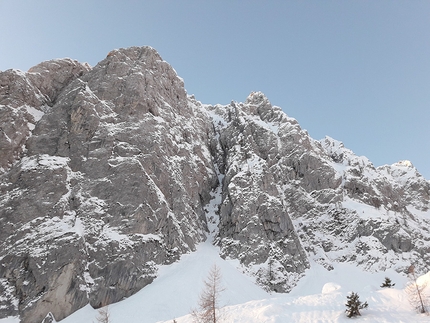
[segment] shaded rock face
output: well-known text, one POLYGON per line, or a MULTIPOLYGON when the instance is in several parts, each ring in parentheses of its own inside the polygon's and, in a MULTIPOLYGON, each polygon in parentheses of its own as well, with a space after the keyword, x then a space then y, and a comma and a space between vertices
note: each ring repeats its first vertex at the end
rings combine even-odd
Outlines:
POLYGON ((134 47, 112 51, 95 68, 67 59, 44 62, 25 72, 11 70, 0 73, 0 244, 0 318, 18 314, 24 323, 59 320, 89 303, 95 308, 129 297, 157 277, 157 266, 177 261, 182 254, 192 251, 207 235, 206 205, 217 194, 221 195, 218 207, 219 225, 213 241, 220 247, 222 257, 238 259, 244 271, 256 278, 257 283, 268 290, 283 292, 291 290, 313 262, 330 269, 338 262, 349 261, 367 270, 406 269, 413 261, 417 269, 429 266, 430 237, 429 226, 430 185, 409 162, 376 168, 364 157, 356 156, 341 143, 331 138, 315 141, 278 107, 274 107, 261 92, 251 93, 244 103, 233 102, 228 106, 202 104, 186 94, 183 82, 155 50, 149 47, 134 47))

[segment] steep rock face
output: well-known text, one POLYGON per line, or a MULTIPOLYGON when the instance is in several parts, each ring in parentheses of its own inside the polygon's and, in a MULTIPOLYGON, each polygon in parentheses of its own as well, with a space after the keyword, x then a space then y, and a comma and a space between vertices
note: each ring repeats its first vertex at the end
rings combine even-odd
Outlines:
POLYGON ((260 93, 254 93, 243 103, 233 103, 226 107, 217 106, 208 108, 218 133, 219 141, 216 154, 221 171, 225 175, 223 185, 223 199, 220 209, 220 220, 218 241, 223 256, 239 259, 248 270, 257 276, 259 281, 268 288, 279 292, 290 290, 309 265, 306 255, 296 234, 285 204, 283 184, 288 180, 282 168, 286 163, 280 162, 281 157, 280 153, 288 143, 279 138, 278 131, 280 126, 291 121, 277 108, 273 108, 265 97, 260 93), (271 273, 262 270, 254 269, 270 263, 271 273))
MULTIPOLYGON (((174 262, 183 253, 194 250, 196 243, 202 241, 206 229, 203 207, 209 201, 211 189, 219 184, 208 149, 213 130, 206 116, 188 101, 182 81, 168 64, 163 61, 155 50, 145 47, 112 51, 107 58, 90 70, 83 68, 82 72, 70 71, 76 77, 58 75, 57 67, 62 64, 68 66, 69 60, 43 63, 25 73, 19 74, 19 81, 25 85, 36 83, 36 99, 20 102, 6 92, 2 101, 2 111, 32 109, 43 112, 34 127, 27 127, 27 131, 20 143, 24 156, 10 165, 11 158, 3 164, 10 169, 2 175, 1 239, 2 243, 0 275, 3 290, 15 296, 5 301, 7 305, 2 307, 2 316, 19 313, 25 322, 41 321, 49 311, 59 320, 89 302, 96 307, 117 301, 134 293, 152 281, 156 272, 156 265, 174 262), (57 75, 51 80, 45 79, 51 74, 57 75)), ((21 84, 14 78, 10 87, 21 84)))
POLYGON ((0 106, 1 110, 0 119, 1 126, 0 137, 0 171, 2 172, 8 169, 22 154, 25 143, 34 128, 36 123, 41 119, 45 111, 49 110, 53 104, 60 90, 70 82, 89 70, 89 66, 70 59, 65 59, 41 63, 31 69, 26 73, 16 70, 10 70, 0 73, 0 106))
POLYGON ((327 203, 325 192, 310 192, 315 207, 294 217, 295 226, 310 255, 314 255, 314 260, 327 268, 331 268, 336 262, 351 261, 366 270, 377 271, 393 268, 399 271, 405 271, 412 262, 420 271, 428 267, 429 261, 430 236, 428 228, 430 220, 428 195, 430 191, 430 185, 409 162, 375 168, 367 158, 356 156, 339 141, 327 137, 319 142, 326 153, 326 159, 342 180, 342 184, 336 192, 330 192, 331 202, 327 203))
POLYGON ((430 265, 430 185, 408 161, 375 168, 367 158, 356 156, 341 143, 329 137, 317 142, 292 118, 270 103, 261 92, 251 93, 244 103, 211 106, 202 104, 186 93, 183 82, 154 49, 147 47, 113 50, 94 68, 69 59, 44 62, 25 72, 10 70, 0 74, 0 244, 0 317, 19 315, 24 323, 63 318, 88 303, 97 307, 121 300, 152 282, 157 273, 157 266, 175 261, 205 239, 208 229, 206 214, 209 205, 217 210, 220 219, 208 219, 218 224, 214 241, 220 248, 222 257, 238 259, 244 271, 255 277, 257 283, 269 290, 283 292, 291 290, 309 266, 321 265, 330 270, 339 262, 349 261, 371 272, 392 267, 401 272, 413 262, 418 271, 430 265))
POLYGON ((223 256, 239 259, 248 271, 257 277, 259 283, 270 290, 287 291, 293 287, 310 263, 314 262, 330 269, 338 262, 351 261, 366 270, 377 271, 392 268, 403 272, 412 262, 423 271, 429 264, 428 252, 430 247, 429 222, 429 199, 430 185, 409 162, 375 168, 367 158, 356 156, 341 143, 328 137, 320 141, 313 140, 299 125, 296 120, 288 117, 277 107, 273 107, 262 93, 257 92, 250 95, 244 103, 232 103, 227 106, 206 106, 217 131, 218 144, 215 156, 221 171, 225 176, 223 184, 223 201, 221 205, 218 242, 223 256))
POLYGON ((223 202, 220 209, 220 224, 218 241, 224 256, 238 258, 266 289, 282 292, 288 291, 293 287, 309 265, 308 258, 290 216, 304 213, 315 208, 314 202, 308 199, 309 192, 319 192, 323 196, 329 196, 327 203, 332 203, 339 198, 335 191, 341 185, 341 178, 321 155, 325 155, 323 149, 303 131, 295 120, 286 116, 280 108, 272 106, 267 98, 261 92, 252 93, 243 104, 232 102, 229 106, 207 106, 218 133, 219 141, 217 156, 224 156, 218 162, 222 171, 225 175, 223 186, 223 202))

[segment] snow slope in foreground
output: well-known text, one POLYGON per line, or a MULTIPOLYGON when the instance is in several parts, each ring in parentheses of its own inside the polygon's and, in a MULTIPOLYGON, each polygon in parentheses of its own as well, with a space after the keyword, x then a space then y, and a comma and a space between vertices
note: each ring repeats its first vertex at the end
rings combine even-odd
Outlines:
MULTIPOLYGON (((199 245, 196 252, 182 256, 179 262, 166 266, 161 267, 154 282, 146 287, 136 294, 121 302, 109 306, 112 322, 143 323, 152 323, 160 321, 171 321, 175 318, 188 314, 197 306, 199 294, 203 287, 203 282, 213 264, 217 264, 223 275, 223 282, 226 288, 222 296, 222 304, 229 305, 240 304, 252 300, 264 299, 271 296, 252 282, 250 278, 244 275, 236 269, 239 261, 225 261, 219 257, 219 249, 207 242, 199 245)), ((73 323, 96 322, 97 311, 87 306, 60 322, 62 323, 73 323)))
MULTIPOLYGON (((403 290, 407 278, 393 271, 371 274, 347 264, 338 264, 334 270, 328 271, 315 263, 290 294, 269 294, 253 283, 252 279, 240 272, 237 268, 239 262, 221 259, 218 254, 219 250, 208 242, 200 244, 196 252, 183 256, 179 262, 160 268, 159 275, 154 282, 133 296, 118 303, 108 306, 112 323, 145 323, 166 322, 191 323, 193 318, 188 314, 197 307, 198 296, 203 287, 203 282, 213 264, 217 264, 223 276, 223 284, 226 289, 221 295, 221 304, 225 305, 223 312, 224 321, 231 323, 275 323, 298 322, 302 323, 317 322, 354 322, 344 315, 346 296, 352 291, 358 292, 361 301, 369 302, 369 307, 358 320, 362 322, 406 322, 430 322, 430 317, 414 313, 403 290), (386 276, 391 278, 396 284, 395 288, 383 289, 379 287, 386 276)), ((84 323, 97 322, 98 311, 88 305, 60 322, 63 323, 84 323)), ((18 323, 16 318, 0 319, 0 323, 18 323)), ((420 279, 430 281, 430 273, 420 279)))

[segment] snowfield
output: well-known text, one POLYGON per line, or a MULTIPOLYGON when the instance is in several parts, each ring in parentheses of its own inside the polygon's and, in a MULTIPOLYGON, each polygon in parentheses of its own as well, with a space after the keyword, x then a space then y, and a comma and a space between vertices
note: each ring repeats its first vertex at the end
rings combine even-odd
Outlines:
MULTIPOLYGON (((334 270, 329 271, 314 262, 304 276, 290 294, 269 294, 255 284, 252 278, 242 273, 237 260, 224 260, 219 257, 219 249, 208 241, 199 245, 197 251, 183 256, 180 261, 167 266, 160 266, 157 279, 136 294, 122 301, 108 307, 112 323, 146 323, 165 322, 190 323, 194 320, 189 314, 193 309, 197 309, 198 297, 211 266, 215 264, 221 269, 224 291, 221 296, 223 322, 236 323, 281 323, 292 322, 297 323, 320 322, 372 322, 376 323, 393 322, 430 322, 430 317, 414 312, 404 291, 407 277, 392 270, 378 273, 365 272, 349 264, 337 264, 334 270), (362 311, 362 317, 349 319, 345 316, 345 307, 346 297, 352 291, 357 292, 362 302, 367 301, 370 307, 362 311), (396 284, 393 288, 380 288, 386 276, 396 284)), ((97 322, 98 311, 88 305, 60 322, 63 323, 82 323, 97 322)), ((430 272, 417 280, 421 284, 430 281, 430 272)), ((0 319, 0 323, 16 323, 20 321, 15 318, 0 319)), ((430 292, 428 286, 426 292, 430 292)))

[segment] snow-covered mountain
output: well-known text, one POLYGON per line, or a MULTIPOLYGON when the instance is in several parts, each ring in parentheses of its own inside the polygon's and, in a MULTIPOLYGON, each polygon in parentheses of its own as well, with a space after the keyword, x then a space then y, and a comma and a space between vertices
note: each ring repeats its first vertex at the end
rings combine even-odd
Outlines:
MULTIPOLYGON (((81 308, 106 306, 146 290, 167 265, 196 250, 204 242, 215 247, 216 253, 248 278, 261 295, 271 292, 294 292, 319 266, 329 273, 349 265, 367 273, 404 272, 412 263, 420 273, 428 272, 430 240, 430 183, 407 161, 375 168, 367 158, 357 156, 340 142, 328 137, 320 141, 312 139, 295 120, 276 107, 260 92, 251 93, 245 102, 233 102, 227 106, 203 104, 186 93, 183 82, 172 68, 151 47, 134 47, 112 51, 95 68, 69 59, 44 62, 25 72, 10 70, 0 73, 0 206, 0 242, 0 317, 19 316, 22 322, 41 322, 49 312, 59 321, 81 308)), ((251 299, 234 296, 237 304, 251 299)))

